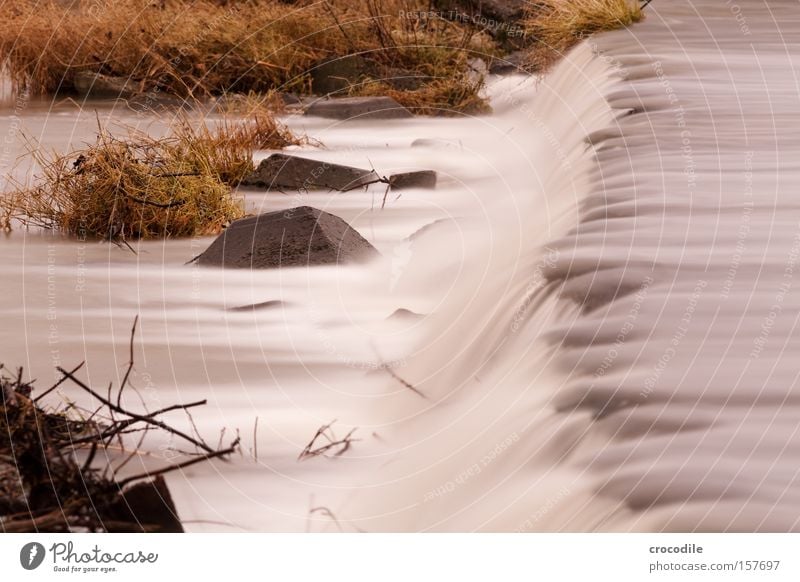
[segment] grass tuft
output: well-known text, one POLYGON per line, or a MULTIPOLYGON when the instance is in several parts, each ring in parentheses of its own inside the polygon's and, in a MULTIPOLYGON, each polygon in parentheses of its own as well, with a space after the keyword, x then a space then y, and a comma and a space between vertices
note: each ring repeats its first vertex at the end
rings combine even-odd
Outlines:
POLYGON ((555 62, 570 48, 589 35, 599 32, 630 26, 642 19, 643 13, 639 2, 635 0, 538 0, 529 6, 526 27, 530 36, 536 39, 536 44, 531 53, 533 64, 540 68, 545 68, 555 62))
POLYGON ((245 122, 224 121, 213 128, 204 123, 197 126, 184 117, 175 124, 171 136, 155 138, 130 129, 124 139, 115 138, 108 130, 101 130, 95 144, 67 155, 44 153, 36 147, 30 147, 34 162, 43 169, 31 187, 21 187, 0 198, 0 216, 4 227, 8 229, 17 223, 60 231, 83 238, 118 240, 216 235, 230 222, 244 215, 242 200, 231 191, 253 168, 253 151, 260 149, 277 149, 300 142, 267 112, 256 112, 245 122))

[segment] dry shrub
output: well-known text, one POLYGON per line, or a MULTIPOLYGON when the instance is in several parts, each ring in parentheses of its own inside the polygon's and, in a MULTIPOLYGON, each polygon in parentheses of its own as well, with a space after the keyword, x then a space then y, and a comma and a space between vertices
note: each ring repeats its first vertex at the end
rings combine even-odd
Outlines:
POLYGON ((593 33, 625 27, 641 20, 643 13, 639 2, 635 0, 538 0, 530 5, 526 22, 528 34, 536 39, 536 44, 530 55, 532 64, 540 68, 545 68, 555 62, 570 48, 582 39, 593 33))
MULTIPOLYGON (((155 89, 183 97, 234 92, 263 92, 275 89, 305 93, 310 91, 310 70, 323 60, 357 53, 375 65, 379 77, 389 76, 398 69, 428 75, 435 79, 457 77, 465 71, 465 53, 486 55, 496 50, 490 38, 461 23, 417 16, 430 8, 425 0, 337 0, 284 3, 272 0, 254 0, 232 3, 213 2, 208 0, 149 2, 137 0, 99 0, 77 3, 72 7, 39 0, 19 0, 3 4, 3 17, 0 21, 0 57, 16 88, 26 87, 33 93, 48 93, 71 88, 76 72, 85 71, 127 78, 132 89, 144 92, 155 89)), ((457 109, 462 105, 457 101, 448 105, 457 109)))
MULTIPOLYGON (((0 533, 47 532, 179 532, 183 531, 163 475, 213 458, 226 458, 239 450, 238 437, 227 448, 211 447, 200 435, 187 433, 166 423, 162 417, 168 412, 183 411, 192 426, 191 409, 207 404, 205 400, 172 405, 158 410, 138 412, 125 408, 125 395, 133 365, 132 357, 119 389, 115 391, 109 386, 96 390, 76 376, 83 363, 70 371, 58 368, 60 379, 35 397, 33 382, 24 382, 22 368, 11 376, 0 363, 0 533), (132 470, 133 462, 143 452, 140 448, 151 430, 169 434, 181 447, 190 446, 195 449, 185 460, 138 472, 132 470), (56 408, 42 404, 42 400, 58 388, 66 386, 88 394, 99 407, 88 410, 71 403, 56 408), (121 469, 128 467, 125 477, 121 469)), ((131 336, 131 355, 136 325, 135 321, 131 336)))
POLYGON ((278 149, 298 141, 268 113, 260 111, 244 122, 224 121, 214 129, 203 123, 198 126, 184 118, 175 124, 171 135, 157 139, 130 129, 125 139, 118 139, 102 128, 95 144, 67 155, 42 153, 37 147, 31 147, 31 155, 43 171, 31 187, 18 189, 0 199, 0 209, 6 229, 16 222, 64 232, 82 237, 93 237, 114 240, 195 236, 217 234, 230 222, 244 215, 242 202, 230 189, 253 169, 253 152, 257 149, 278 149))
POLYGON ((350 94, 363 95, 389 96, 405 107, 417 114, 445 116, 486 113, 491 109, 480 93, 483 83, 483 78, 471 78, 468 74, 461 77, 433 79, 417 90, 403 90, 397 89, 384 82, 376 81, 366 83, 350 94), (453 102, 460 105, 456 108, 452 107, 453 102))

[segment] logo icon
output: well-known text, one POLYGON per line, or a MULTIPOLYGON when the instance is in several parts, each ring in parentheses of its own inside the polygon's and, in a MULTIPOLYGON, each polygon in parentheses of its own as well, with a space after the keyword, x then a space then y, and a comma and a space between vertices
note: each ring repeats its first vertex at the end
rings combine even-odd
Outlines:
POLYGON ((45 557, 45 549, 42 544, 35 542, 30 542, 23 546, 20 552, 20 562, 23 568, 27 570, 33 570, 39 567, 42 563, 45 557))

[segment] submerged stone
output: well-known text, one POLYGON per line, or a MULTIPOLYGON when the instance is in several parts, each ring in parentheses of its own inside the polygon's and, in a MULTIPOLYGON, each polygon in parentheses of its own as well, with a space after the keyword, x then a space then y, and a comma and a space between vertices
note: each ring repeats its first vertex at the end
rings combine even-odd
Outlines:
POLYGON ((409 118, 414 115, 392 98, 384 96, 376 97, 353 97, 316 100, 306 110, 306 115, 342 120, 391 119, 409 118))
POLYGON ((241 184, 245 186, 257 186, 278 190, 295 190, 332 189, 342 191, 347 191, 379 181, 379 178, 375 172, 347 166, 305 158, 276 153, 263 160, 252 174, 244 179, 241 184))
POLYGON ((77 72, 73 79, 73 85, 76 91, 84 97, 105 98, 122 98, 133 97, 139 94, 136 88, 136 84, 126 78, 120 77, 113 77, 87 71, 77 72))
POLYGON ((378 255, 374 247, 346 222, 338 216, 307 206, 303 206, 264 214, 234 222, 196 259, 202 265, 232 268, 265 268, 362 262, 378 255))
POLYGON ((151 481, 134 484, 123 491, 108 510, 109 516, 107 527, 108 532, 123 531, 130 531, 130 525, 134 524, 144 532, 149 531, 164 533, 183 533, 184 529, 179 518, 172 498, 164 477, 159 475, 151 481), (117 523, 122 524, 118 529, 117 523))
POLYGON ((429 170, 415 171, 390 175, 389 180, 390 187, 394 190, 407 189, 411 188, 434 189, 437 183, 437 176, 436 171, 429 170))

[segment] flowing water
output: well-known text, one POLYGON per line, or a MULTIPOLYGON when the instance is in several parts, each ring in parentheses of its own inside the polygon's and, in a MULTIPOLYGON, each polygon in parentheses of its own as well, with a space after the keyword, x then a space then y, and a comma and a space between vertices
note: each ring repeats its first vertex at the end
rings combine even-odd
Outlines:
MULTIPOLYGON (((148 408, 206 397, 209 405, 195 413, 195 425, 211 441, 226 426, 225 442, 239 429, 244 453, 230 462, 196 465, 168 478, 180 513, 190 530, 510 530, 796 530, 796 373, 792 337, 800 312, 792 278, 800 250, 800 215, 792 198, 798 179, 798 82, 794 72, 798 19, 792 2, 673 0, 651 4, 643 24, 586 40, 542 81, 513 77, 491 81, 493 116, 471 119, 332 124, 296 116, 286 121, 326 145, 302 147, 308 155, 379 170, 435 168, 442 179, 436 192, 410 191, 383 204, 382 188, 359 193, 286 195, 245 191, 250 210, 264 212, 309 203, 345 218, 380 250, 384 259, 366 266, 237 272, 187 266, 211 239, 139 243, 136 255, 115 246, 20 230, 3 239, 0 348, 6 365, 20 365, 46 385, 57 366, 87 361, 85 376, 96 385, 119 381, 127 363, 131 323, 139 315, 134 383, 148 408), (353 447, 339 458, 295 459, 318 427, 335 419, 338 436, 357 426, 353 447), (258 310, 230 311, 236 307, 277 300, 283 302, 258 310), (410 147, 416 138, 429 138, 428 146, 410 147)), ((163 133, 163 121, 107 106, 13 100, 6 94, 0 129, 5 137, 0 166, 22 180, 30 168, 12 163, 22 150, 18 127, 59 152, 91 139, 98 122, 121 121, 163 133)), ((140 461, 148 466, 181 458, 167 438, 152 439, 140 461)), ((82 399, 67 387, 58 398, 82 399)))

